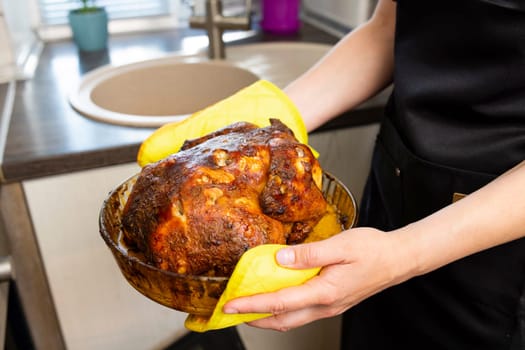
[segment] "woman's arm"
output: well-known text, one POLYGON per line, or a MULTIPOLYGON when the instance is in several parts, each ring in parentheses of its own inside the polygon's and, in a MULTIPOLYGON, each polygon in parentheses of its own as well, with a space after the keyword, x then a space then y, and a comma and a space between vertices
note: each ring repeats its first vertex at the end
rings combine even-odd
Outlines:
POLYGON ((395 3, 391 0, 381 0, 378 4, 372 17, 369 21, 350 33, 344 38, 322 59, 307 72, 285 88, 286 92, 299 109, 309 131, 314 129, 331 119, 369 99, 387 86, 392 81, 393 59, 393 48, 395 24, 395 3))
POLYGON ((431 215, 400 230, 400 235, 405 236, 412 251, 411 256, 414 260, 413 266, 417 269, 411 275, 423 274, 463 257, 525 236, 525 160, 518 165, 501 176, 483 188, 471 194, 457 202, 431 215))
POLYGON ((253 326, 283 330, 294 328, 319 319, 333 316, 341 313, 374 294, 386 288, 431 271, 466 256, 525 236, 525 160, 514 168, 479 190, 423 219, 400 229, 387 233, 369 228, 350 229, 327 240, 285 248, 278 252, 277 259, 282 265, 294 268, 305 268, 323 266, 320 274, 303 285, 284 289, 277 292, 236 299, 225 304, 224 312, 237 313, 259 312, 272 313, 276 316, 252 322, 253 326))

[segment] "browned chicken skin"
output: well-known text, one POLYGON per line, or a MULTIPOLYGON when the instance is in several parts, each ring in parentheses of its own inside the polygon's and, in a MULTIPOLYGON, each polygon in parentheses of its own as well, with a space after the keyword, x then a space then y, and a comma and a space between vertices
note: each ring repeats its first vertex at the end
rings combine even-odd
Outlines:
POLYGON ((179 152, 159 162, 144 167, 128 199, 122 222, 126 241, 141 250, 150 262, 159 268, 185 274, 229 276, 242 253, 254 246, 267 243, 294 244, 304 240, 315 224, 325 213, 327 204, 314 178, 320 178, 321 168, 309 148, 297 141, 290 130, 278 120, 271 120, 271 126, 260 128, 248 123, 237 123, 201 138, 187 141, 179 152))

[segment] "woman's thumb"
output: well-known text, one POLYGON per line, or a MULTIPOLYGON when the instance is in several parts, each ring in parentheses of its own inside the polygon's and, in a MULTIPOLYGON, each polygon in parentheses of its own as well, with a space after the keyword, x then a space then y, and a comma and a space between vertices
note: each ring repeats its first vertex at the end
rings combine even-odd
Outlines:
POLYGON ((281 266, 299 269, 321 267, 331 263, 324 258, 323 257, 323 245, 316 243, 310 243, 308 244, 303 244, 280 249, 276 254, 276 260, 281 266))

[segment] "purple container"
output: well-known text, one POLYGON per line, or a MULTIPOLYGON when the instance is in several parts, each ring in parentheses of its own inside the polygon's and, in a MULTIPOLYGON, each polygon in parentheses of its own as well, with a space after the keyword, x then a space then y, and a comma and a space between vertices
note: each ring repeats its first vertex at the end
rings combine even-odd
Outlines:
POLYGON ((297 32, 300 26, 299 14, 300 0, 262 0, 262 15, 261 26, 264 31, 275 33, 282 33, 287 34, 297 32))

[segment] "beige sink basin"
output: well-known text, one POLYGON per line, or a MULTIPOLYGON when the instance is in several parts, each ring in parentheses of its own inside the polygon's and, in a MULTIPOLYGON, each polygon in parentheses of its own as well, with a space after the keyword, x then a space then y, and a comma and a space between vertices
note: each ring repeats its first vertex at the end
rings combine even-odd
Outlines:
POLYGON ((174 54, 169 56, 120 66, 105 66, 88 73, 70 96, 70 102, 74 109, 83 115, 106 123, 144 127, 156 127, 169 122, 182 120, 192 113, 208 106, 228 96, 260 79, 267 79, 282 88, 308 69, 331 48, 327 45, 307 43, 281 42, 254 44, 227 47, 227 60, 208 60, 205 52, 191 55, 174 54))

